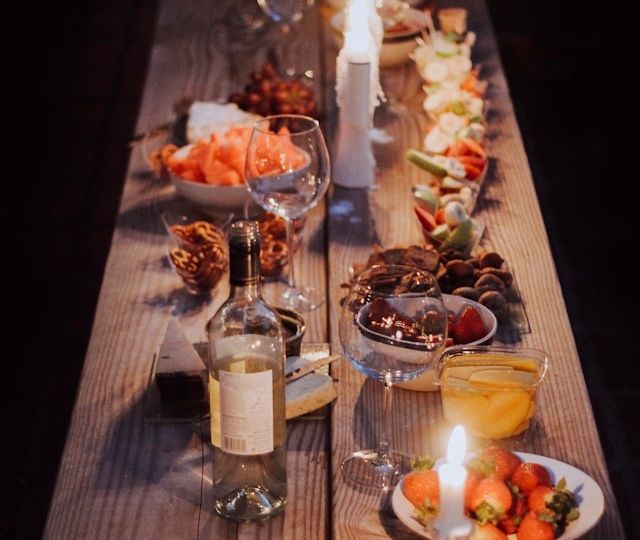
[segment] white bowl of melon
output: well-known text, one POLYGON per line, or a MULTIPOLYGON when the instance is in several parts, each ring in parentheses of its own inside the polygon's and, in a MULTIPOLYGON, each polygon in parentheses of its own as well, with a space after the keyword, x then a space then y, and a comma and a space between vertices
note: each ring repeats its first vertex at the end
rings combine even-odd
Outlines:
POLYGON ((249 198, 244 175, 246 151, 252 131, 251 127, 237 127, 230 129, 222 135, 211 135, 209 140, 203 139, 178 149, 166 160, 170 178, 179 195, 202 206, 228 208, 241 208, 249 198))

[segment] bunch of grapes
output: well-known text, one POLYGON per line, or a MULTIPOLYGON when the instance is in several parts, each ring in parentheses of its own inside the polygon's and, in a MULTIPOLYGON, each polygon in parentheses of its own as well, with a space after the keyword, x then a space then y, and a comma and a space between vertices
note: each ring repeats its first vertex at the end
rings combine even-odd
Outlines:
POLYGON ((296 79, 286 80, 279 77, 272 65, 267 63, 263 66, 261 70, 252 72, 250 76, 250 81, 245 87, 243 93, 234 93, 229 97, 229 101, 237 104, 241 109, 264 116, 276 114, 298 114, 317 117, 317 106, 314 97, 313 89, 296 79))

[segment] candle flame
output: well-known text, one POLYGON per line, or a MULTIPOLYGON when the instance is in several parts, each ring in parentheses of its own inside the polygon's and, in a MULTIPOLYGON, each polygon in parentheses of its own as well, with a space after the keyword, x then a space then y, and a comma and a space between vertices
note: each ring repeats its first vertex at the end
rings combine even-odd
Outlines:
POLYGON ((347 31, 345 35, 345 43, 347 51, 356 54, 362 54, 368 52, 370 46, 369 17, 368 7, 365 0, 352 0, 349 5, 347 13, 347 31))
POLYGON ((466 438, 464 429, 461 425, 457 425, 453 430, 448 443, 447 456, 447 462, 454 465, 462 465, 466 451, 466 438))

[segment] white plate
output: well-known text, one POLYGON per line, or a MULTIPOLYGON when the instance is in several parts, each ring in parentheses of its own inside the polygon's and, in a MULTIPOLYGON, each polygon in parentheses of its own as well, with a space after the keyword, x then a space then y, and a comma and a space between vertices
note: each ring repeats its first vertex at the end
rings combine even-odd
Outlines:
MULTIPOLYGON (((598 484, 587 474, 572 466, 554 459, 529 453, 515 452, 524 462, 536 463, 544 466, 550 471, 553 484, 557 483, 563 476, 566 480, 568 489, 573 492, 577 500, 580 517, 568 525, 564 533, 557 540, 571 540, 579 538, 595 526, 603 514, 604 508, 604 496, 598 484)), ((402 523, 418 535, 425 538, 434 538, 429 533, 413 516, 413 506, 406 498, 402 492, 403 479, 395 488, 392 497, 392 505, 395 513, 402 523)))

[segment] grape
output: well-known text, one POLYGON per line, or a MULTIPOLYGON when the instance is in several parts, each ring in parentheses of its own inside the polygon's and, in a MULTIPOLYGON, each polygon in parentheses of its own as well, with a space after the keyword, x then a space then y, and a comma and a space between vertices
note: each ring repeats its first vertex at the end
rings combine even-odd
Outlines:
POLYGON ((248 111, 266 116, 272 114, 300 114, 312 116, 317 116, 317 106, 312 89, 296 79, 286 80, 279 77, 272 65, 267 63, 259 70, 253 71, 249 76, 249 81, 244 87, 244 91, 240 93, 234 93, 229 96, 229 101, 235 103, 241 108, 248 111))

